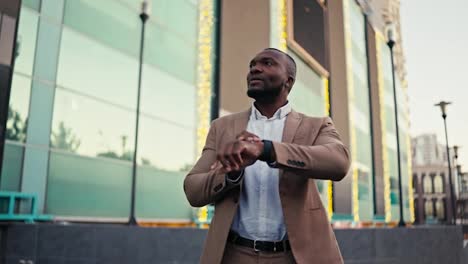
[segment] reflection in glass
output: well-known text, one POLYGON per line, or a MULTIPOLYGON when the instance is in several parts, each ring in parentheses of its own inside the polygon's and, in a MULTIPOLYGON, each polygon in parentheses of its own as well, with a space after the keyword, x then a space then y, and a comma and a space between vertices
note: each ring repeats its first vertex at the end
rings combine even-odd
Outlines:
POLYGON ((140 32, 140 21, 137 12, 128 8, 127 6, 119 1, 111 0, 74 0, 65 2, 64 17, 64 23, 66 26, 82 33, 88 37, 108 47, 130 55, 137 58, 138 54, 138 48, 140 32))
POLYGON ((151 16, 158 24, 162 24, 168 31, 172 31, 185 39, 185 41, 192 45, 196 45, 197 35, 198 9, 198 1, 176 0, 154 0, 152 3, 152 11, 151 16), (186 23, 180 23, 180 18, 183 17, 186 23))
POLYGON ((81 143, 81 140, 77 138, 77 136, 73 133, 71 128, 65 126, 65 124, 62 120, 58 125, 57 129, 54 131, 52 131, 51 140, 51 146, 55 148, 59 148, 68 151, 73 152, 73 153, 77 151, 81 143))
MULTIPOLYGON (((147 63, 155 65, 162 70, 176 77, 189 83, 195 83, 196 73, 197 48, 196 45, 188 45, 187 41, 174 34, 171 32, 164 29, 159 25, 152 24, 148 24, 145 42, 145 63, 147 63)), ((193 25, 198 22, 193 21, 193 25)))
POLYGON ((54 113, 52 127, 51 143, 53 147, 80 154, 90 156, 101 156, 128 160, 129 152, 133 151, 135 116, 133 112, 100 102, 88 97, 79 95, 57 87, 55 98, 54 113))
MULTIPOLYGON (((38 11, 39 11, 39 9, 41 5, 41 0, 23 0, 22 3, 22 5, 29 7, 38 11)), ((23 12, 24 8, 20 11, 23 12)))
POLYGON ((6 139, 14 141, 25 142, 26 138, 27 127, 27 123, 29 107, 29 103, 31 87, 31 80, 28 78, 14 73, 13 78, 9 105, 8 112, 6 130, 6 139))
POLYGON ((193 166, 195 158, 195 129, 193 128, 180 126, 159 120, 143 115, 141 119, 141 128, 139 137, 138 156, 139 163, 143 159, 147 160, 152 166, 161 170, 178 171, 186 171, 193 166))
POLYGON ((194 128, 196 124, 196 87, 174 77, 152 66, 145 64, 143 71, 143 79, 141 99, 141 108, 143 113, 186 127, 194 128))
POLYGON ((136 98, 138 66, 137 60, 122 53, 112 49, 92 40, 85 36, 70 29, 64 28, 62 33, 61 48, 59 59, 59 66, 58 70, 57 83, 61 86, 116 104, 132 108, 136 106, 136 98))
POLYGON ((27 75, 32 76, 36 43, 36 39, 38 27, 38 15, 37 13, 26 8, 22 8, 20 17, 18 30, 17 37, 17 45, 16 49, 14 71, 23 73, 27 75))

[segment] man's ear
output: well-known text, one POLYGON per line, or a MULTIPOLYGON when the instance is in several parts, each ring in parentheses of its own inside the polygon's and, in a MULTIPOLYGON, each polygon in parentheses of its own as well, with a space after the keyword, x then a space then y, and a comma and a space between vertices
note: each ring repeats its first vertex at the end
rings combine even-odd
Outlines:
POLYGON ((288 92, 290 92, 294 84, 295 80, 292 76, 289 76, 287 82, 286 80, 286 84, 285 85, 288 90, 288 92))

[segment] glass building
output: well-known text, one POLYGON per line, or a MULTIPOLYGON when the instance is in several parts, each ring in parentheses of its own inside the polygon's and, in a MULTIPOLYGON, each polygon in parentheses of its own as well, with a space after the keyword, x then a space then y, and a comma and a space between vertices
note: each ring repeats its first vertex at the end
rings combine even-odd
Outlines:
MULTIPOLYGON (((190 224, 194 218, 194 209, 187 203, 182 187, 183 179, 202 149, 211 118, 247 109, 251 103, 245 94, 245 78, 248 62, 261 48, 274 47, 289 53, 297 62, 297 79, 289 98, 295 110, 313 116, 331 115, 346 144, 350 147, 353 163, 349 175, 340 183, 317 180, 317 187, 332 222, 360 223, 393 222, 399 220, 398 177, 391 55, 382 33, 384 28, 374 21, 384 18, 378 11, 371 18, 366 13, 367 1, 342 0, 338 1, 274 0, 257 1, 173 0, 153 0, 151 6, 151 16, 147 22, 142 77, 140 122, 138 140, 136 186, 136 216, 140 222, 190 224)), ((139 16, 141 0, 23 0, 17 30, 15 60, 8 111, 0 190, 38 194, 40 212, 52 215, 58 220, 124 222, 130 217, 132 166, 134 152, 141 23, 139 16)), ((408 111, 405 80, 397 78, 401 157, 404 207, 404 218, 408 223, 414 221, 412 190, 408 111)))
MULTIPOLYGON (((138 60, 141 22, 139 18, 140 1, 124 0, 120 1, 112 0, 95 1, 31 0, 22 3, 17 36, 17 51, 12 84, 1 183, 1 189, 6 190, 39 193, 39 206, 45 212, 56 216, 94 218, 127 218, 129 214, 133 151, 135 143, 136 106, 139 62, 138 60)), ((196 158, 197 104, 199 9, 198 2, 185 0, 167 1, 153 1, 151 17, 147 23, 142 86, 136 201, 136 213, 138 218, 159 219, 191 219, 191 213, 181 187, 184 176, 196 158), (178 22, 183 16, 183 23, 178 22)))

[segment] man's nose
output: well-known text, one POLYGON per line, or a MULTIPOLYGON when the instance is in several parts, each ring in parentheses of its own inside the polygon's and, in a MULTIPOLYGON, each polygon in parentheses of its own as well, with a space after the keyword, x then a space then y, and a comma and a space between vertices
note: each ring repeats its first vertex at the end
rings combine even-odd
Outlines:
POLYGON ((258 65, 253 65, 255 66, 251 66, 250 69, 250 73, 252 74, 264 72, 263 71, 258 65))

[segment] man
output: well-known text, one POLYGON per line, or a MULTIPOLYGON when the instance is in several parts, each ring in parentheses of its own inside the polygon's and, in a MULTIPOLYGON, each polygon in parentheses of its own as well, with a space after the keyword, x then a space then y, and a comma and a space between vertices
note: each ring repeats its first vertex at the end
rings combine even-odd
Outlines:
POLYGON ((323 263, 330 264, 343 262, 334 234, 320 199, 314 179, 340 180, 347 174, 350 164, 348 148, 341 142, 330 118, 313 118, 293 111, 287 99, 295 80, 296 64, 290 56, 279 50, 270 48, 262 51, 251 60, 247 80, 247 95, 255 100, 250 110, 217 119, 212 123, 202 155, 194 167, 185 178, 184 189, 188 200, 192 206, 199 207, 209 204, 215 204, 215 214, 212 220, 201 259, 201 263, 323 263))

